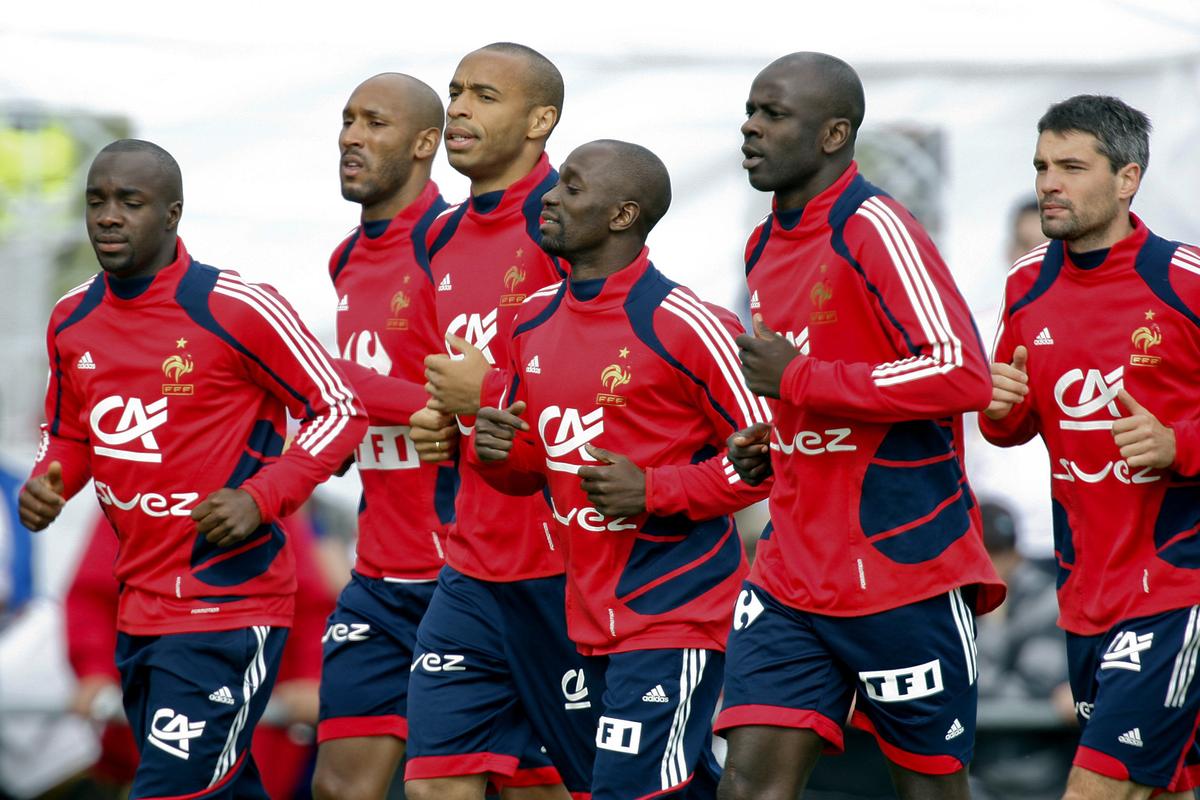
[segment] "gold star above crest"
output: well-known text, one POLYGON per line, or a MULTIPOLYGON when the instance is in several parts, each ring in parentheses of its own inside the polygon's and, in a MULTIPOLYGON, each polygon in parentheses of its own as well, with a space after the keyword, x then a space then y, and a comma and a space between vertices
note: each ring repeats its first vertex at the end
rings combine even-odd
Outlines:
POLYGON ((182 349, 187 346, 187 342, 186 338, 178 338, 176 344, 178 349, 182 349))
POLYGON ((411 277, 411 276, 406 274, 403 278, 403 283, 406 284, 410 283, 411 277))
POLYGON ((1157 314, 1152 310, 1147 310, 1145 313, 1145 320, 1153 320, 1157 314))
POLYGON ((518 248, 515 254, 518 259, 522 258, 523 256, 523 248, 518 248))
POLYGON ((619 349, 619 356, 622 358, 628 358, 629 355, 629 351, 627 347, 623 347, 619 349))

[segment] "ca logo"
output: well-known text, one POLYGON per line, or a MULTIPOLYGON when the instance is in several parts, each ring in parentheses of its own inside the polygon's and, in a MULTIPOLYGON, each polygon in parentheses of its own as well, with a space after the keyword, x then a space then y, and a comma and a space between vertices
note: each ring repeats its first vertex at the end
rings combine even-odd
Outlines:
POLYGON ((733 626, 735 631, 740 631, 750 626, 766 608, 753 591, 747 589, 743 589, 735 606, 734 622, 733 626))
POLYGON ((590 708, 591 704, 588 699, 589 691, 586 685, 586 677, 583 669, 571 669, 564 673, 561 683, 562 691, 565 699, 564 708, 568 710, 574 710, 590 708))
POLYGON ((127 445, 137 439, 144 450, 132 450, 94 445, 93 449, 96 454, 125 460, 152 463, 161 463, 162 459, 153 431, 167 421, 167 408, 168 398, 164 397, 145 406, 139 398, 131 397, 127 401, 118 394, 104 398, 94 406, 89 417, 90 426, 96 438, 108 445, 127 445), (113 430, 106 430, 104 424, 106 416, 116 409, 123 409, 113 430))
POLYGON ((361 331, 350 335, 342 352, 342 357, 361 366, 369 368, 382 375, 389 375, 393 364, 385 349, 377 332, 369 331, 361 331))
POLYGON ((542 411, 538 421, 539 434, 545 445, 547 455, 553 459, 558 459, 575 451, 581 459, 592 463, 596 460, 585 451, 584 446, 603 433, 603 408, 597 408, 585 415, 581 415, 577 409, 549 406, 542 411), (559 422, 551 437, 547 435, 547 429, 554 421, 559 422))
POLYGON ((184 713, 176 714, 174 710, 169 708, 159 708, 154 715, 148 740, 154 746, 176 757, 186 760, 190 758, 190 741, 202 735, 206 724, 204 720, 192 723, 184 713))
POLYGON ((1082 370, 1077 368, 1064 373, 1055 384, 1054 393, 1056 401, 1062 412, 1072 419, 1060 421, 1060 427, 1067 430, 1111 430, 1112 420, 1121 417, 1116 401, 1117 395, 1123 386, 1123 367, 1119 366, 1107 374, 1102 375, 1099 369, 1089 369, 1085 376, 1082 370), (1098 412, 1105 407, 1112 419, 1080 421, 1098 412), (1082 381, 1077 402, 1073 403, 1067 400, 1067 392, 1082 381))
POLYGON ((455 317, 447 328, 447 334, 452 334, 465 339, 480 350, 490 364, 494 364, 495 360, 489 346, 490 342, 495 336, 497 332, 497 321, 498 309, 494 309, 487 314, 482 316, 476 313, 467 314, 462 313, 455 317))

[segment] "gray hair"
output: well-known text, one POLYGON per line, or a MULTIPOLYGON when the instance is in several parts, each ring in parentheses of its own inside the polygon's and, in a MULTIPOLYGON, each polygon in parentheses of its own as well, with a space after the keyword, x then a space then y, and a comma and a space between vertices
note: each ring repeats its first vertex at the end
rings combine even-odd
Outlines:
POLYGON ((1152 126, 1146 114, 1131 107, 1118 98, 1099 95, 1078 95, 1051 106, 1037 123, 1038 134, 1048 131, 1061 134, 1073 131, 1091 134, 1097 139, 1099 152, 1108 159, 1114 173, 1130 163, 1136 163, 1145 173, 1149 159, 1149 135, 1152 126))

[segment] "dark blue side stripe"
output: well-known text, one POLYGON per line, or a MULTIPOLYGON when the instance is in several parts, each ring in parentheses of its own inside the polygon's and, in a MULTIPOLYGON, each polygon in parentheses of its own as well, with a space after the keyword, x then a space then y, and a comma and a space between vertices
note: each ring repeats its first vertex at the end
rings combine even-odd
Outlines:
POLYGON ((432 283, 433 279, 430 263, 430 252, 426 240, 428 230, 436 218, 450 206, 439 194, 434 200, 431 206, 422 216, 415 225, 411 235, 414 259, 432 283))
POLYGON ((1059 275, 1063 266, 1064 258, 1064 246, 1060 240, 1052 240, 1043 257, 1040 267, 1038 276, 1033 285, 1027 293, 1016 301, 1008 308, 1007 315, 1009 319, 1018 311, 1032 303, 1048 291, 1059 275))
POLYGON ((679 286, 661 274, 651 263, 643 275, 632 288, 624 304, 624 308, 635 335, 668 364, 682 373, 703 390, 713 408, 725 419, 734 431, 740 429, 734 419, 713 396, 708 386, 666 350, 654 330, 653 319, 654 313, 662 304, 666 296, 679 286))
POLYGON ((452 238, 468 209, 469 201, 464 201, 449 217, 433 243, 428 248, 427 257, 430 262, 435 258, 437 254, 452 238))
POLYGON ((762 223, 759 237, 750 255, 746 260, 745 270, 747 277, 761 256, 770 237, 771 231, 775 222, 775 217, 773 213, 762 223))
POLYGON ((865 201, 876 196, 891 198, 887 193, 867 181, 860 175, 856 175, 830 210, 828 221, 831 231, 830 246, 856 270, 862 279, 867 290, 875 296, 881 309, 893 326, 902 336, 911 355, 920 355, 920 351, 904 327, 886 303, 880 291, 869 279, 864 269, 851 253, 845 239, 845 226, 865 201))
MULTIPOLYGON (((79 322, 99 306, 103 299, 106 289, 106 282, 102 274, 97 274, 86 291, 80 303, 75 309, 54 331, 54 339, 67 328, 79 322)), ((61 357, 55 344, 54 365, 53 365, 56 389, 54 407, 54 417, 49 422, 49 431, 51 435, 58 435, 61 420, 60 415, 62 388, 62 372, 61 357)))
POLYGON ((219 270, 193 260, 177 286, 175 300, 195 323, 212 333, 258 365, 289 394, 305 407, 306 418, 315 415, 307 397, 289 385, 254 353, 245 346, 216 321, 209 307, 209 298, 219 276, 219 270))
POLYGON ((568 289, 568 282, 564 279, 550 302, 535 316, 519 324, 515 329, 512 336, 514 340, 520 335, 545 323, 556 311, 561 304, 568 289))
POLYGON ((1200 327, 1200 319, 1194 311, 1189 308, 1170 283, 1170 268, 1171 260, 1179 246, 1177 242, 1168 241, 1151 233, 1139 252, 1135 264, 1135 270, 1155 295, 1159 297, 1162 301, 1188 319, 1195 325, 1200 327))
POLYGON ((335 282, 342 271, 345 267, 353 250, 362 234, 362 227, 360 226, 354 233, 342 251, 337 263, 331 276, 331 281, 335 282))

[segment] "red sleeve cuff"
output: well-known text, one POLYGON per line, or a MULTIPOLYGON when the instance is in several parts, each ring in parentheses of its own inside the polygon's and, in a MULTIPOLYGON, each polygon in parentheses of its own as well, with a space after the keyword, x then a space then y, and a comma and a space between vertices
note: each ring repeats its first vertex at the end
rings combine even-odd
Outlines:
POLYGON ((244 491, 251 496, 258 508, 262 524, 268 524, 275 521, 275 514, 267 506, 266 500, 263 496, 255 487, 248 483, 242 485, 238 488, 244 491))
POLYGON ((808 358, 804 356, 797 356, 787 365, 781 378, 780 387, 780 399, 795 405, 801 405, 804 384, 806 375, 805 368, 808 358))
POLYGON ((1175 472, 1185 476, 1191 476, 1200 475, 1200 420, 1187 420, 1174 423, 1171 427, 1175 435, 1176 453, 1172 467, 1175 472))

